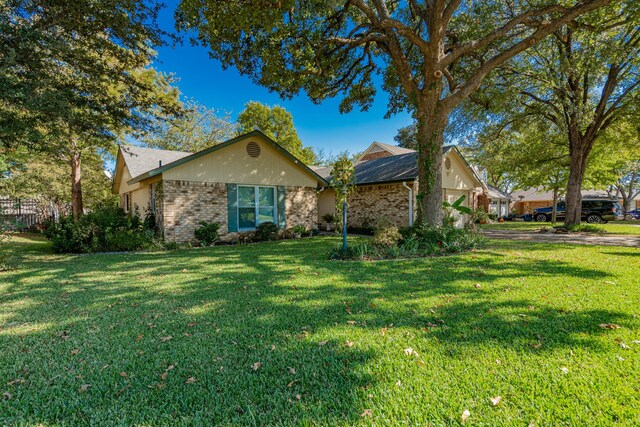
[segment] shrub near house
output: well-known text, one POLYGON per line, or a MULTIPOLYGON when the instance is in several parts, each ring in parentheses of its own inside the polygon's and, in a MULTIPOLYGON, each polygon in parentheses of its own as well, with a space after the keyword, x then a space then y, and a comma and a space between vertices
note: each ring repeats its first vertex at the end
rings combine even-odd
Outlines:
POLYGON ((153 229, 146 228, 145 223, 136 215, 128 215, 122 209, 115 207, 107 207, 98 209, 76 220, 71 216, 62 218, 59 222, 49 224, 45 234, 52 242, 52 247, 55 252, 62 253, 81 253, 127 251, 137 250, 154 247, 158 247, 160 243, 155 237, 153 229))

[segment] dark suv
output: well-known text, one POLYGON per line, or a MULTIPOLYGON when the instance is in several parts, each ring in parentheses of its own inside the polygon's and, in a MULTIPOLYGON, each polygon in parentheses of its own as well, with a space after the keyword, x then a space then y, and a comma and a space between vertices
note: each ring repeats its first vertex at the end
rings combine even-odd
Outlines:
MULTIPOLYGON (((598 199, 583 199, 581 216, 583 221, 590 223, 605 223, 608 221, 622 219, 622 209, 620 205, 616 200, 598 199)), ((534 220, 540 222, 551 221, 552 215, 552 207, 534 209, 532 216, 534 220)), ((565 216, 565 202, 562 201, 557 204, 556 220, 563 220, 565 216)))

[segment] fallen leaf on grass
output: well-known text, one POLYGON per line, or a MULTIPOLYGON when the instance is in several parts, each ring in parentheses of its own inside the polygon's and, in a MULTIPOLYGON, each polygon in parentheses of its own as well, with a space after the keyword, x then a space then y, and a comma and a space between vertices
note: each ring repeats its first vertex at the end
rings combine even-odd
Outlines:
POLYGON ((119 373, 119 376, 123 378, 128 378, 128 376, 126 372, 123 371, 119 373))
POLYGON ((622 349, 628 350, 632 348, 631 347, 623 342, 620 342, 619 345, 622 349))
POLYGON ((7 381, 7 385, 12 386, 10 385, 18 384, 22 384, 26 381, 22 378, 17 378, 15 379, 8 382, 7 381))
POLYGON ((80 353, 80 350, 79 349, 75 349, 71 351, 71 355, 76 355, 80 353))
POLYGON ((350 348, 354 346, 354 342, 352 342, 348 340, 345 342, 345 346, 349 348, 350 348))
POLYGON ((482 286, 478 283, 476 283, 472 286, 474 286, 474 288, 479 288, 482 286))
POLYGON ((143 338, 144 340, 144 334, 139 334, 135 339, 136 342, 138 342, 142 340, 143 338))
POLYGON ((8 392, 4 392, 3 394, 3 398, 7 400, 9 400, 13 398, 13 395, 8 392))
POLYGON ((299 394, 296 395, 296 400, 301 400, 301 395, 299 394))
POLYGON ((195 322, 189 322, 187 325, 187 327, 192 327, 196 326, 197 323, 195 322))
POLYGON ((160 337, 160 339, 162 342, 166 342, 172 339, 173 337, 169 335, 170 336, 166 336, 160 337))
POLYGON ((192 384, 198 381, 197 380, 195 377, 189 377, 185 382, 185 384, 192 384))
POLYGON ((289 373, 295 375, 296 373, 296 369, 292 367, 288 367, 288 369, 289 373))
POLYGON ((401 387, 402 385, 401 380, 399 380, 396 382, 396 386, 401 387))
POLYGON ((501 402, 502 398, 501 396, 498 396, 490 398, 490 400, 493 406, 496 406, 501 402))
POLYGON ((346 323, 350 325, 355 325, 357 322, 354 320, 348 320, 346 323))
POLYGON ((562 367, 560 368, 562 372, 566 374, 567 373, 569 372, 569 369, 565 367, 562 367))
POLYGON ((404 350, 404 354, 408 356, 413 356, 418 357, 419 355, 413 348, 409 347, 404 350))
POLYGON ((92 386, 89 384, 82 384, 79 389, 80 392, 87 392, 87 390, 92 386))
POLYGON ((166 371, 161 374, 161 378, 162 380, 166 380, 168 376, 168 372, 166 371))
POLYGON ((462 414, 461 417, 463 423, 467 421, 467 419, 471 416, 470 411, 465 409, 462 414))
POLYGON ((363 413, 359 415, 362 417, 371 417, 372 415, 372 410, 370 409, 365 409, 363 413))
POLYGON ((186 269, 182 269, 181 272, 184 273, 188 273, 188 270, 186 269))
POLYGON ((323 346, 327 344, 328 342, 328 340, 324 340, 326 341, 321 341, 317 344, 320 346, 323 346))
POLYGON ((287 387, 291 388, 296 381, 297 383, 297 380, 294 380, 290 382, 287 385, 287 387))
POLYGON ((614 323, 602 323, 598 325, 604 329, 612 329, 612 330, 621 328, 621 326, 614 323))
POLYGON ((255 362, 252 366, 252 370, 255 371, 256 371, 261 367, 262 363, 260 362, 255 362))

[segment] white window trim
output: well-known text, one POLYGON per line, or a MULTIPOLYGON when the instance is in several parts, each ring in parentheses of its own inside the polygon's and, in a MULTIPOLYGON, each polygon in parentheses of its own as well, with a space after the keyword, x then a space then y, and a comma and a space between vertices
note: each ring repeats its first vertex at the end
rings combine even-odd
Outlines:
POLYGON ((236 192, 236 219, 238 227, 238 231, 255 231, 258 224, 259 210, 259 188, 267 188, 272 189, 274 198, 273 197, 274 203, 274 213, 273 222, 278 226, 278 199, 277 201, 278 194, 276 186, 250 185, 237 185, 236 192), (240 208, 239 201, 239 190, 241 187, 254 189, 254 202, 255 200, 254 212, 256 227, 240 227, 240 219, 239 212, 240 208))

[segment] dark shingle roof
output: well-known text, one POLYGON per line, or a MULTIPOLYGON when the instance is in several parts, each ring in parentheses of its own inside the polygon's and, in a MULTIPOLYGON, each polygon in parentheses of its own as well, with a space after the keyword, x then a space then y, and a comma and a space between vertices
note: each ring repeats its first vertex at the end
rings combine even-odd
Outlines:
MULTIPOLYGON (((408 153, 384 157, 366 161, 355 165, 356 185, 389 182, 417 180, 418 176, 418 167, 417 163, 418 157, 418 153, 414 151, 408 153)), ((328 181, 330 180, 331 171, 331 167, 318 168, 316 172, 328 181)), ((446 154, 453 146, 443 146, 443 154, 446 154)))
POLYGON ((191 153, 178 151, 173 151, 140 147, 129 145, 122 145, 121 150, 125 163, 128 168, 130 175, 134 178, 160 166, 160 162, 164 165, 185 157, 191 155, 191 153))

